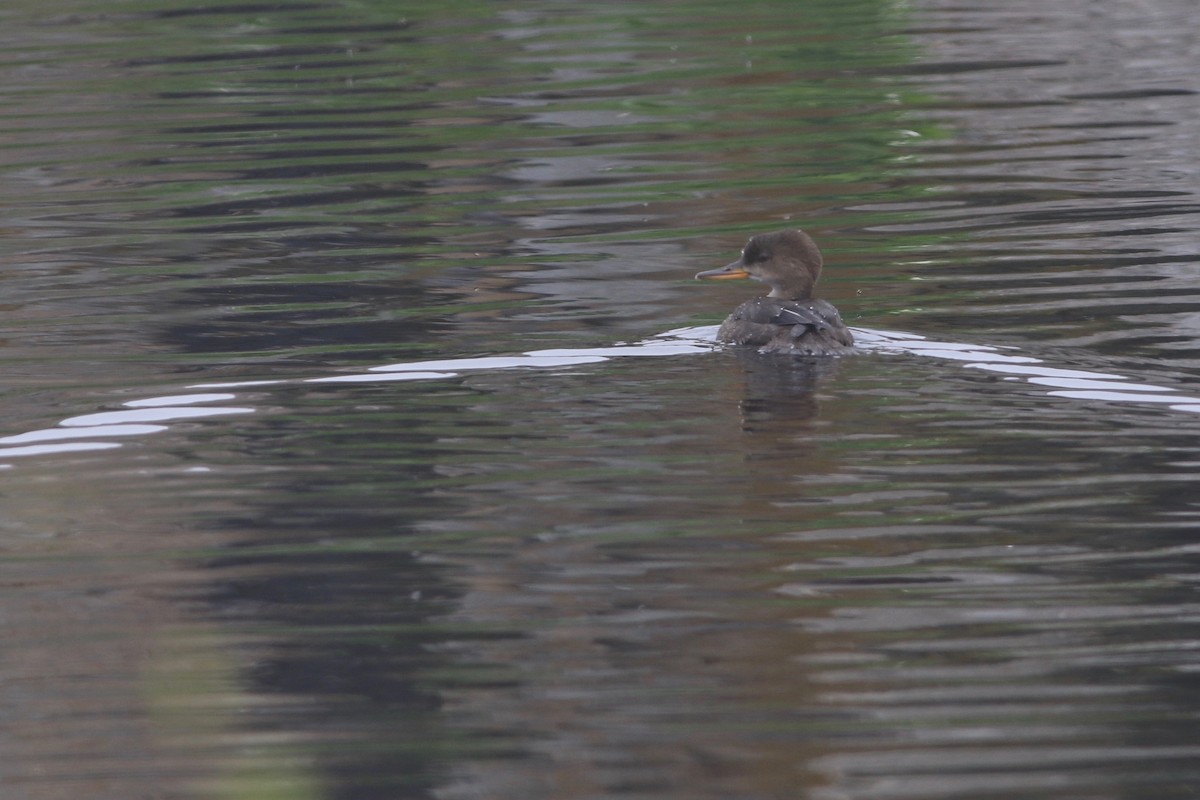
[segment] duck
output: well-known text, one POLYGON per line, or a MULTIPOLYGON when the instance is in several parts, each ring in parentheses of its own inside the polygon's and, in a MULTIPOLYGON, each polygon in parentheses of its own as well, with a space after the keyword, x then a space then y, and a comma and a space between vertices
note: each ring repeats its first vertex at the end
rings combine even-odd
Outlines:
POLYGON ((802 230, 794 229, 756 235, 748 240, 739 259, 725 266, 697 273, 695 279, 725 279, 748 278, 767 284, 771 290, 767 295, 754 298, 737 307, 719 328, 717 335, 719 341, 731 344, 756 347, 759 352, 811 356, 829 356, 845 354, 854 351, 854 337, 835 307, 827 301, 813 297, 813 291, 821 272, 823 260, 816 243, 802 230))

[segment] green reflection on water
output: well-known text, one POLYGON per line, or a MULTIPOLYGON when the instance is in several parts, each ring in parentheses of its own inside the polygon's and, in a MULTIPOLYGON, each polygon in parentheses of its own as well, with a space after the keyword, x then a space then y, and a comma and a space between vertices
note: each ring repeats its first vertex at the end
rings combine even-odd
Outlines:
MULTIPOLYGON (((39 244, 44 252, 88 253, 102 292, 138 295, 157 308, 199 304, 184 332, 172 324, 171 340, 212 324, 229 329, 201 346, 209 363, 284 354, 301 360, 347 352, 327 343, 247 343, 241 332, 260 323, 238 315, 279 313, 273 324, 324 322, 372 359, 425 331, 437 335, 454 315, 477 314, 492 322, 539 313, 547 298, 511 272, 539 271, 576 260, 597 259, 605 270, 614 245, 750 232, 787 222, 844 232, 826 247, 832 257, 883 257, 882 245, 853 231, 905 216, 881 204, 922 196, 926 188, 898 178, 906 141, 939 135, 933 125, 904 118, 922 99, 889 73, 916 55, 902 33, 906 11, 888 2, 756 2, 737 8, 694 2, 632 8, 625 4, 520 4, 503 10, 490 3, 215 4, 184 12, 152 2, 127 3, 114 15, 63 14, 41 29, 72 40, 73 60, 49 37, 27 51, 29 61, 59 63, 68 77, 49 87, 30 84, 26 115, 46 121, 6 144, 56 177, 35 224, 61 224, 71 235, 39 244), (326 303, 297 288, 315 281, 351 287, 376 282, 375 303, 355 291, 326 303), (43 131, 64 125, 87 133, 88 147, 65 146, 43 131), (350 329, 365 318, 385 323, 409 316, 408 334, 387 323, 367 337, 350 329), (591 241, 592 254, 563 253, 555 243, 568 237, 575 246, 591 241), (85 70, 83 57, 109 60, 104 71, 85 70), (261 288, 268 282, 288 288, 284 296, 261 288)), ((831 271, 825 280, 836 295, 840 283, 863 285, 861 272, 831 271)), ((596 306, 586 312, 598 320, 643 309, 596 306)), ((866 300, 871 313, 886 313, 889 300, 866 300)), ((560 331, 588 324, 574 315, 560 331)))

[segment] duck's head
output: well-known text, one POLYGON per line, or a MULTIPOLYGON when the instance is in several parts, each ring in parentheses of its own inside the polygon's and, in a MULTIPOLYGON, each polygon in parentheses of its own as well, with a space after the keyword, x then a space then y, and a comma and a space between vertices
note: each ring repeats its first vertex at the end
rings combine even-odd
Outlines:
POLYGON ((700 272, 695 277, 699 279, 720 279, 749 278, 763 282, 771 287, 770 297, 794 300, 808 300, 821 273, 822 257, 814 241, 802 230, 785 230, 777 232, 757 235, 749 239, 739 260, 720 268, 700 272))

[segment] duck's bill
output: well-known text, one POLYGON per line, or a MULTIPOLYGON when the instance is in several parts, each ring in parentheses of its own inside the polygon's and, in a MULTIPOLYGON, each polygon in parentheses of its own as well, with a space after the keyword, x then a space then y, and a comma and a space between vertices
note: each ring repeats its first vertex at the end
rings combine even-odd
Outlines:
POLYGON ((700 272, 695 275, 695 279, 728 279, 749 278, 750 276, 740 260, 722 267, 700 272))

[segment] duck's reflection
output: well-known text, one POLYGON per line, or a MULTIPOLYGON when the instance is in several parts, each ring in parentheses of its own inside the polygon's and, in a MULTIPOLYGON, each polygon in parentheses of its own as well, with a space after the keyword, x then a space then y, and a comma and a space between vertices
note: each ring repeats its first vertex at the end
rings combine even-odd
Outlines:
POLYGON ((822 382, 836 375, 841 360, 833 358, 802 358, 759 353, 748 349, 739 349, 736 354, 744 381, 744 396, 740 404, 743 428, 750 432, 768 427, 772 429, 806 427, 820 414, 818 389, 822 382))

